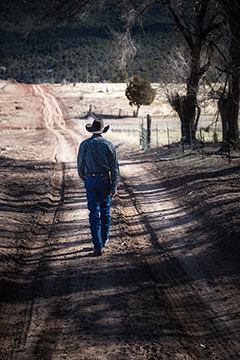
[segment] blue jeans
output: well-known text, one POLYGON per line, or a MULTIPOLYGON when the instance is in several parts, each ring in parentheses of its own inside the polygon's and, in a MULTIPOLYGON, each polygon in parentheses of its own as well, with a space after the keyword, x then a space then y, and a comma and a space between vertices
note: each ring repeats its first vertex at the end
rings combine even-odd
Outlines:
POLYGON ((86 192, 88 204, 89 216, 90 228, 95 251, 96 250, 101 250, 103 246, 108 239, 111 219, 110 218, 110 204, 111 202, 109 194, 110 188, 110 180, 108 174, 103 176, 86 176, 85 183, 86 192))

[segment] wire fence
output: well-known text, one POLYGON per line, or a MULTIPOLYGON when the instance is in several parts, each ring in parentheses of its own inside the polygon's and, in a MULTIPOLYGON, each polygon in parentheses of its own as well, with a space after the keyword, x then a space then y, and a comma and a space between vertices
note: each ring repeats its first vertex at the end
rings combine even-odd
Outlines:
MULTIPOLYGON (((165 129, 162 123, 160 127, 158 124, 150 129, 151 133, 149 147, 167 145, 171 146, 171 145, 182 141, 182 130, 181 124, 173 128, 169 127, 168 123, 165 123, 165 129)), ((199 126, 195 133, 195 138, 204 142, 213 143, 218 143, 222 141, 222 127, 219 123, 217 126, 215 125, 205 127, 199 126)), ((146 143, 148 134, 146 126, 142 124, 138 125, 133 126, 129 125, 121 126, 123 125, 117 126, 111 125, 111 131, 128 136, 134 137, 141 140, 140 143, 146 143)), ((192 143, 194 142, 192 137, 191 139, 192 143)))
POLYGON ((234 144, 231 140, 234 133, 228 123, 226 125, 226 129, 225 140, 223 140, 223 130, 221 121, 214 121, 199 123, 196 129, 192 129, 190 124, 183 126, 180 121, 169 124, 169 122, 156 122, 149 130, 147 127, 146 119, 141 118, 134 126, 128 125, 117 127, 111 127, 112 131, 132 139, 135 138, 135 141, 139 143, 140 147, 144 150, 151 148, 158 148, 164 146, 168 146, 169 148, 179 146, 183 152, 187 148, 193 150, 197 148, 203 154, 205 153, 212 154, 224 148, 226 156, 229 156, 229 162, 232 155, 236 156, 240 155, 239 147, 239 143, 234 144))

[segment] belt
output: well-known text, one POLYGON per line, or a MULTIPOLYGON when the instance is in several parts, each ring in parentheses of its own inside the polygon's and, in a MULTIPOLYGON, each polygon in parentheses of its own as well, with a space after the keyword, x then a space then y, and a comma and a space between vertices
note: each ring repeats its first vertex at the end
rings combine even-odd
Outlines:
POLYGON ((101 176, 106 176, 109 174, 107 173, 87 173, 87 176, 94 176, 92 177, 101 176))

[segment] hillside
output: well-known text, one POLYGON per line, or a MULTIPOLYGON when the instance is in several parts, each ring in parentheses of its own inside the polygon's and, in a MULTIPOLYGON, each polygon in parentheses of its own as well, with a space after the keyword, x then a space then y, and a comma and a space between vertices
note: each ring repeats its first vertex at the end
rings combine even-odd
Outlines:
POLYGON ((84 21, 67 21, 61 27, 51 26, 38 26, 35 17, 35 9, 26 8, 22 4, 19 9, 13 8, 0 14, 0 79, 4 80, 12 78, 19 82, 31 83, 46 82, 60 83, 65 82, 101 82, 105 81, 112 82, 124 81, 129 77, 139 74, 153 82, 157 81, 161 78, 162 64, 166 60, 170 50, 173 45, 172 40, 176 41, 177 34, 174 26, 165 24, 172 22, 163 11, 159 5, 155 7, 144 17, 142 27, 138 25, 133 29, 133 36, 136 46, 135 56, 130 60, 125 68, 120 66, 121 49, 114 40, 111 30, 122 31, 124 27, 119 10, 109 7, 99 14, 93 13, 84 21))

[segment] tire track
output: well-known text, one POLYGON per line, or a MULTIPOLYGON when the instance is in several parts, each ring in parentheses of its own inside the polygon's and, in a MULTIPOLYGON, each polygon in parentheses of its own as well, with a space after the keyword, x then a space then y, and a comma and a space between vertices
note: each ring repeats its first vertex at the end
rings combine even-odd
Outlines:
POLYGON ((55 97, 51 94, 45 91, 43 87, 39 85, 32 85, 35 96, 41 97, 42 101, 42 105, 40 109, 40 120, 39 127, 42 129, 46 129, 52 133, 56 137, 56 142, 55 151, 53 155, 53 160, 59 162, 70 162, 75 160, 76 154, 76 150, 78 147, 79 143, 82 139, 81 135, 76 134, 76 132, 66 127, 65 117, 60 105, 55 97))
MULTIPOLYGON (((1 336, 12 333, 12 352, 5 348, 1 349, 2 354, 7 353, 7 359, 20 359, 24 356, 31 358, 35 345, 37 350, 39 344, 33 345, 41 331, 45 333, 44 328, 48 328, 49 319, 53 318, 50 313, 54 313, 55 301, 46 299, 52 294, 60 292, 63 283, 57 278, 52 289, 44 281, 45 274, 52 271, 46 264, 46 259, 52 251, 51 247, 56 239, 53 242, 55 228, 62 207, 65 199, 66 178, 76 176, 72 174, 76 157, 76 150, 82 138, 71 129, 67 129, 62 109, 57 100, 54 96, 46 92, 44 88, 39 85, 32 85, 34 96, 40 97, 42 101, 42 105, 39 109, 40 115, 39 132, 39 136, 45 136, 45 130, 50 133, 53 139, 54 149, 53 155, 49 154, 50 162, 53 161, 51 178, 54 180, 50 183, 51 187, 48 191, 52 199, 52 206, 37 216, 34 210, 35 221, 30 230, 24 225, 24 230, 28 235, 29 240, 21 254, 17 255, 24 260, 19 263, 15 264, 9 276, 13 275, 13 270, 16 275, 16 279, 19 278, 25 283, 25 279, 29 279, 30 285, 24 284, 25 292, 15 293, 10 289, 6 305, 6 310, 0 309, 7 314, 9 306, 16 308, 16 313, 14 317, 18 318, 21 312, 21 323, 13 325, 12 322, 4 321, 5 325, 1 336), (20 304, 15 306, 11 306, 18 300, 15 299, 21 299, 20 304), (46 300, 42 301, 41 298, 45 294, 46 300)), ((59 327, 58 321, 55 328, 59 327)), ((49 342, 49 350, 52 346, 49 342)))
MULTIPOLYGON (((25 183, 31 185, 31 196, 26 200, 25 195, 28 190, 18 191, 14 195, 11 202, 13 209, 15 204, 15 211, 19 211, 18 204, 24 204, 24 209, 26 212, 25 221, 18 224, 14 232, 16 239, 14 243, 11 266, 7 269, 4 279, 4 293, 1 294, 1 314, 3 315, 1 323, 2 326, 0 335, 2 348, 1 349, 1 359, 20 359, 25 348, 32 322, 33 313, 38 306, 35 294, 36 288, 36 284, 39 280, 38 273, 42 265, 42 260, 48 248, 50 235, 55 222, 55 215, 57 211, 57 207, 61 204, 61 197, 59 201, 59 189, 61 185, 61 178, 58 174, 63 172, 61 165, 57 164, 49 168, 49 181, 41 187, 33 185, 32 181, 41 181, 41 176, 45 177, 45 175, 38 176, 33 170, 32 177, 28 170, 26 176, 25 183), (6 336, 11 339, 11 343, 6 348, 3 340, 6 336), (53 207, 49 203, 57 204, 54 214, 52 211, 53 207), (35 193, 39 194, 35 197, 35 193), (54 172, 55 176, 52 176, 54 172)), ((8 197, 15 190, 10 187, 8 197)), ((25 166, 18 164, 19 168, 25 166)), ((17 178, 17 169, 14 169, 16 173, 17 178)))

